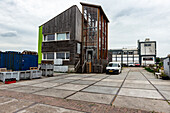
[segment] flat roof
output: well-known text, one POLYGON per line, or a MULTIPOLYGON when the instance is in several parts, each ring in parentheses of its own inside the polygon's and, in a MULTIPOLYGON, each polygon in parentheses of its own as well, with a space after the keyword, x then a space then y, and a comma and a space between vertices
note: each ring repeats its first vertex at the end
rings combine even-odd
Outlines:
POLYGON ((107 22, 109 22, 109 20, 103 10, 101 6, 99 5, 97 5, 86 3, 81 2, 79 3, 83 6, 87 6, 92 7, 99 8, 104 15, 105 19, 106 17, 107 22))

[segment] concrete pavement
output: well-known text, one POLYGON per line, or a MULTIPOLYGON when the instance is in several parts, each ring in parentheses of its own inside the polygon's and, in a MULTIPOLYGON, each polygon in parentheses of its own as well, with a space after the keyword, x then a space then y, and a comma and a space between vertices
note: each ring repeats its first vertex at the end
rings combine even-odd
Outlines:
MULTIPOLYGON (((124 68, 121 74, 117 75, 95 74, 65 74, 60 76, 48 77, 50 78, 37 79, 29 81, 25 81, 14 83, 16 84, 2 85, 0 87, 1 96, 0 100, 0 104, 8 106, 14 104, 13 100, 21 102, 23 106, 16 108, 8 112, 19 112, 44 111, 48 111, 48 109, 52 109, 57 112, 89 112, 95 112, 95 108, 97 112, 97 110, 100 105, 108 106, 108 111, 100 108, 100 111, 107 112, 116 112, 115 107, 116 106, 118 112, 124 112, 122 109, 121 110, 118 108, 129 108, 126 112, 134 112, 136 109, 145 110, 140 112, 152 111, 170 113, 170 106, 168 102, 170 99, 170 81, 166 80, 156 79, 152 73, 147 72, 142 68, 124 68), (38 98, 47 98, 56 99, 56 103, 59 99, 61 102, 60 104, 54 104, 54 106, 48 105, 45 100, 39 102, 38 98), (80 108, 74 107, 75 108, 70 108, 72 105, 68 106, 64 106, 70 102, 83 103, 84 108, 80 108), (59 105, 63 102, 66 103, 61 106, 59 105), (25 99, 29 96, 29 100, 25 99), (13 97, 11 102, 10 97, 13 97), (28 100, 30 102, 24 102, 28 100), (8 92, 9 94, 5 94, 8 92), (21 97, 18 95, 22 95, 21 97), (35 97, 31 97, 31 95, 35 97), (23 97, 25 97, 23 101, 23 97)), ((72 106, 80 106, 76 104, 72 106)))

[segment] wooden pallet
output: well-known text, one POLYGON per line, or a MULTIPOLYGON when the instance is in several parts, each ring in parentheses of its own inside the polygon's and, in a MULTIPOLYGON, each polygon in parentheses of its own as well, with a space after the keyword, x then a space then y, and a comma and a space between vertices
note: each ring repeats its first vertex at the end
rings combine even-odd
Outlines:
POLYGON ((7 72, 7 69, 5 68, 0 68, 0 72, 7 72))
POLYGON ((36 67, 30 67, 30 70, 38 70, 38 68, 36 67))

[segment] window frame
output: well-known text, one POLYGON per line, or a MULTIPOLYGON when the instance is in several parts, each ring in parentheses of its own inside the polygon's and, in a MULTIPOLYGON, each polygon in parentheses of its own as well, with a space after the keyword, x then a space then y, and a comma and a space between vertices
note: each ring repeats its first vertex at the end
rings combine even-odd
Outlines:
POLYGON ((43 42, 49 42, 57 40, 56 39, 56 35, 54 34, 47 34, 43 35, 43 42), (48 35, 54 35, 54 40, 47 40, 49 38, 45 36, 47 36, 48 35), (44 40, 45 38, 46 40, 44 40))
POLYGON ((42 55, 43 60, 53 60, 55 59, 55 52, 45 52, 41 54, 43 55, 43 57, 42 55), (48 53, 53 53, 54 55, 54 59, 47 59, 47 54, 48 53), (45 54, 46 59, 44 59, 44 55, 45 54))
POLYGON ((67 32, 57 32, 53 34, 44 34, 43 37, 43 42, 47 42, 56 41, 61 41, 70 40, 70 32, 66 31, 67 32), (65 34, 65 39, 63 40, 58 40, 58 34, 65 34), (47 36, 48 35, 54 35, 54 40, 47 40, 49 38, 45 36, 47 36), (67 36, 69 36, 69 39, 67 39, 67 36), (44 40, 45 38, 46 40, 44 40))
POLYGON ((56 41, 61 41, 70 40, 70 36, 70 32, 60 32, 61 33, 55 33, 56 35, 56 41), (58 34, 65 34, 65 39, 63 40, 58 40, 58 34), (68 33, 69 37, 69 39, 67 39, 67 33, 68 33))
POLYGON ((64 57, 66 58, 61 60, 66 61, 70 61, 70 52, 68 51, 64 52, 47 52, 42 53, 42 60, 51 60, 57 59, 57 53, 64 53, 64 57), (47 59, 47 54, 48 53, 54 53, 54 59, 47 59), (67 59, 66 54, 69 53, 69 59, 67 59), (46 58, 46 59, 44 59, 44 53, 46 58))
POLYGON ((79 43, 77 43, 77 49, 76 53, 79 54, 81 54, 81 44, 79 43))
POLYGON ((64 55, 65 59, 61 59, 65 61, 70 61, 70 52, 56 52, 55 60, 56 58, 57 60, 57 53, 64 53, 64 55), (69 53, 69 59, 66 58, 66 53, 69 53))
POLYGON ((151 47, 151 44, 150 43, 146 43, 145 42, 144 47, 151 47))

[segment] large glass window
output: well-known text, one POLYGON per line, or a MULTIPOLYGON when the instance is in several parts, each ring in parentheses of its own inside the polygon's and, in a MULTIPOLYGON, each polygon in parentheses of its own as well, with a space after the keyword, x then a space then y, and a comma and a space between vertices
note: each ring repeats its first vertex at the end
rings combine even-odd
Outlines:
POLYGON ((54 59, 54 53, 43 53, 43 59, 47 60, 48 59, 54 59))
POLYGON ((47 59, 54 59, 54 53, 47 53, 47 59))
POLYGON ((56 56, 57 59, 65 59, 65 53, 57 53, 56 56))
POLYGON ((66 39, 69 40, 70 38, 70 33, 66 33, 66 39))
POLYGON ((66 59, 69 59, 70 57, 70 53, 66 53, 66 59))
POLYGON ((151 44, 144 44, 145 48, 147 46, 151 46, 151 44))
POLYGON ((81 48, 79 43, 77 43, 77 53, 80 54, 81 48))
POLYGON ((69 60, 70 58, 70 53, 68 52, 57 52, 56 55, 56 59, 58 59, 69 60))
POLYGON ((146 57, 148 58, 143 58, 143 61, 153 61, 153 58, 151 57, 146 57))
POLYGON ((47 59, 46 54, 45 52, 43 55, 43 59, 47 59))
POLYGON ((70 40, 70 33, 68 32, 64 33, 56 33, 56 37, 55 39, 55 34, 44 35, 44 41, 49 41, 62 40, 70 40))
POLYGON ((70 38, 70 34, 68 33, 58 33, 57 36, 57 40, 69 40, 70 38))
POLYGON ((51 41, 55 40, 55 34, 52 34, 48 35, 44 35, 44 41, 51 41))

